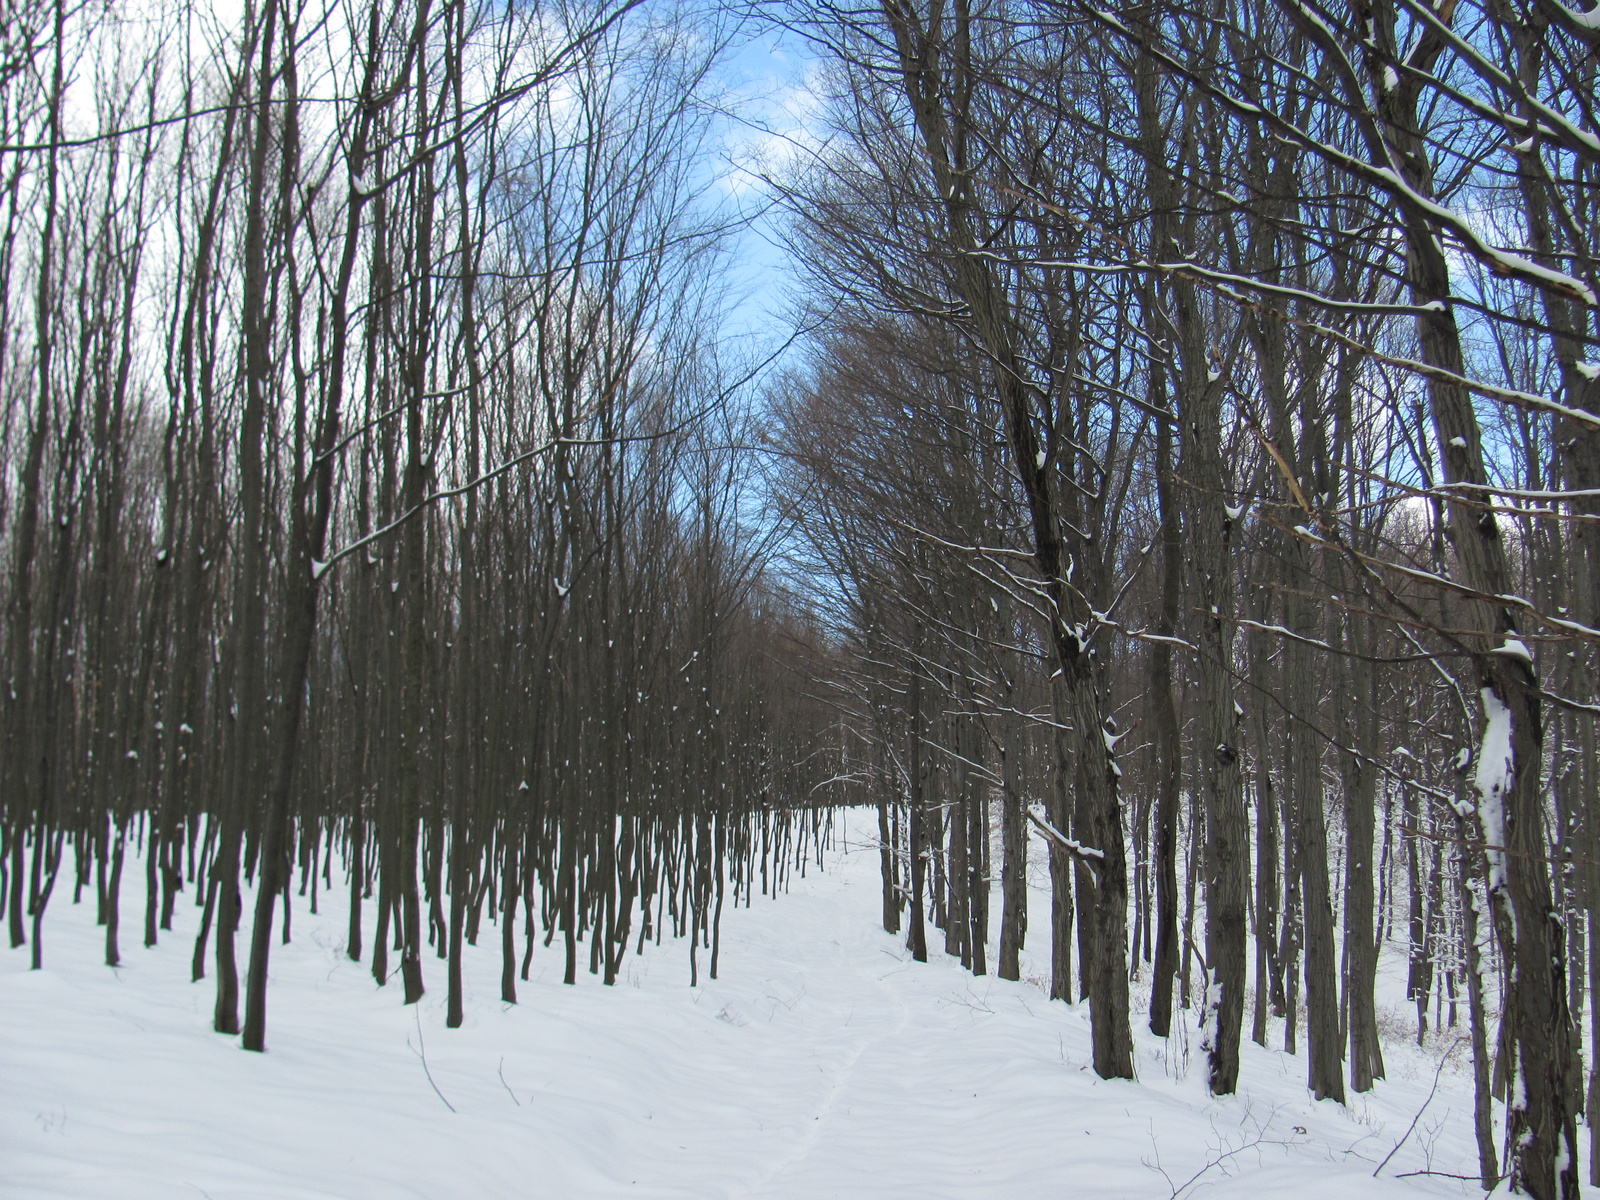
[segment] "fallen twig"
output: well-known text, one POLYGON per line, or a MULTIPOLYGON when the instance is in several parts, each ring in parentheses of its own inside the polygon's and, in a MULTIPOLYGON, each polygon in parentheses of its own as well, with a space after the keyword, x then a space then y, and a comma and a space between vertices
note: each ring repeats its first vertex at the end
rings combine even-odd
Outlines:
MULTIPOLYGON (((1429 1094, 1415 1115, 1406 1132, 1389 1153, 1378 1165, 1372 1174, 1375 1179, 1404 1144, 1416 1127, 1421 1117, 1436 1093, 1443 1067, 1463 1041, 1459 1036, 1440 1059, 1429 1094)), ((1415 1172, 1426 1175, 1431 1172, 1415 1172)))
POLYGON ((503 1071, 503 1064, 504 1060, 502 1055, 497 1072, 501 1082, 516 1105, 520 1107, 520 1102, 515 1095, 514 1091, 510 1088, 504 1078, 503 1071))
MULTIPOLYGON (((1280 1138, 1266 1138, 1266 1130, 1273 1120, 1270 1116, 1266 1124, 1261 1127, 1255 1138, 1233 1149, 1223 1150, 1219 1147, 1219 1152, 1182 1184, 1172 1189, 1171 1200, 1176 1200, 1206 1174, 1244 1152, 1266 1146, 1282 1146, 1287 1147, 1298 1144, 1291 1140, 1280 1138)), ((1162 1169, 1161 1173, 1166 1177, 1166 1172, 1162 1169)), ((1169 1188, 1171 1186, 1170 1177, 1168 1177, 1169 1188)))
MULTIPOLYGON (((419 1048, 413 1048, 413 1052, 418 1054, 430 1085, 448 1109, 453 1113, 458 1112, 439 1089, 432 1076, 426 1060, 425 1049, 420 1023, 420 1011, 415 1009, 419 1048)), ((408 1038, 408 1048, 411 1046, 408 1038)))

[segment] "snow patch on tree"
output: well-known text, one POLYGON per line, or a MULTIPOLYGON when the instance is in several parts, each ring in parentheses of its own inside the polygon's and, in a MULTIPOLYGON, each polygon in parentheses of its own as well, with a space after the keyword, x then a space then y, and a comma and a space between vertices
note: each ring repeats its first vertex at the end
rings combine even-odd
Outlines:
POLYGON ((1486 687, 1479 691, 1486 719, 1474 782, 1480 798, 1479 806, 1486 843, 1485 850, 1489 865, 1491 890, 1504 886, 1505 798, 1514 783, 1514 759, 1512 746, 1513 720, 1511 711, 1492 688, 1486 687))

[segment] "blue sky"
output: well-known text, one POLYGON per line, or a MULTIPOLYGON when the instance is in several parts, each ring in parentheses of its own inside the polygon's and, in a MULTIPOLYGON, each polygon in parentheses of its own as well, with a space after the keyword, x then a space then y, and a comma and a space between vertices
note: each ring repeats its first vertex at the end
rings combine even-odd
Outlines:
POLYGON ((802 40, 771 26, 749 32, 731 49, 716 77, 724 92, 719 171, 724 194, 755 217, 738 236, 731 260, 730 290, 735 302, 728 328, 729 336, 779 342, 792 331, 787 290, 794 275, 781 236, 783 216, 774 206, 755 172, 780 168, 785 158, 812 138, 809 122, 815 105, 808 84, 817 64, 802 40))

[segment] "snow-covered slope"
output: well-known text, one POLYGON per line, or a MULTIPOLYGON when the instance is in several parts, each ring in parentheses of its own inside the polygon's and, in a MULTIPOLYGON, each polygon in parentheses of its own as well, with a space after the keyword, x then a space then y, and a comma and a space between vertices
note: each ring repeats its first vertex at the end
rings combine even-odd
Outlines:
MULTIPOLYGON (((585 973, 573 989, 562 986, 559 944, 534 952, 534 976, 515 1007, 498 1002, 498 935, 488 926, 467 959, 467 1025, 443 1028, 444 964, 426 960, 428 996, 412 1009, 343 955, 344 899, 338 888, 315 917, 297 897, 291 946, 273 948, 267 1055, 249 1054, 209 1029, 213 984, 187 982, 197 913, 186 893, 173 931, 150 951, 139 946, 143 874, 130 863, 124 897, 124 967, 106 969, 91 896, 74 908, 67 868, 45 921, 45 971, 28 972, 27 949, 0 953, 0 1197, 104 1200, 276 1198, 857 1197, 1295 1197, 1476 1195, 1476 1183, 1404 1172, 1475 1173, 1467 1076, 1450 1064, 1435 1078, 1438 1059, 1401 1044, 1386 1045, 1391 1078, 1347 1108, 1308 1100, 1301 1061, 1247 1045, 1240 1096, 1208 1099, 1191 1039, 1138 1036, 1138 1082, 1102 1082, 1089 1069, 1088 1007, 1050 1003, 1036 984, 974 978, 947 959, 914 965, 898 940, 877 930, 878 884, 868 821, 853 814, 825 873, 812 865, 787 896, 724 912, 721 980, 688 987, 687 944, 667 942, 627 961, 624 980, 610 990, 585 973), (1427 1105, 1379 1180, 1371 1175, 1427 1105)), ((1024 976, 1046 974, 1048 896, 1038 893, 1024 976)))

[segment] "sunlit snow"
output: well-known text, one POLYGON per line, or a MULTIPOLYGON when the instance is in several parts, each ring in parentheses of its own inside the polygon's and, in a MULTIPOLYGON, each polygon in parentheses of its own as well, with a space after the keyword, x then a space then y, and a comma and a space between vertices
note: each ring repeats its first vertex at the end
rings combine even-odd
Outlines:
POLYGON ((444 963, 425 960, 429 991, 419 1007, 402 1007, 397 981, 381 991, 343 952, 347 914, 338 877, 314 917, 296 896, 291 945, 274 947, 267 1054, 253 1055, 209 1029, 214 984, 187 982, 196 912, 186 892, 174 928, 154 950, 139 946, 143 869, 131 861, 124 875, 122 968, 104 968, 91 886, 73 907, 68 863, 45 923, 45 970, 29 972, 27 948, 0 956, 0 1190, 9 1200, 193 1198, 806 1197, 1291 1197, 1295 1199, 1479 1195, 1474 1183, 1406 1172, 1475 1173, 1464 1029, 1443 1032, 1416 1050, 1400 957, 1385 957, 1379 1000, 1389 1078, 1346 1108, 1308 1098, 1303 1060, 1246 1043, 1240 1095, 1209 1099, 1193 1019, 1168 1041, 1149 1035, 1135 1012, 1137 1082, 1104 1082, 1090 1069, 1089 1007, 1047 1000, 1049 897, 1041 847, 1035 843, 1028 947, 1019 984, 964 973, 930 929, 931 963, 911 963, 901 939, 882 932, 873 816, 849 813, 824 873, 812 863, 787 896, 724 912, 720 980, 689 988, 686 944, 667 942, 627 961, 614 989, 581 972, 578 987, 561 985, 561 945, 537 949, 517 1006, 498 1001, 498 933, 485 921, 480 945, 466 954, 466 1026, 444 1029, 444 963), (1423 1112, 1378 1180, 1372 1173, 1423 1112))

